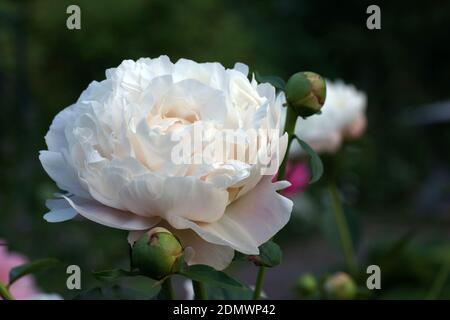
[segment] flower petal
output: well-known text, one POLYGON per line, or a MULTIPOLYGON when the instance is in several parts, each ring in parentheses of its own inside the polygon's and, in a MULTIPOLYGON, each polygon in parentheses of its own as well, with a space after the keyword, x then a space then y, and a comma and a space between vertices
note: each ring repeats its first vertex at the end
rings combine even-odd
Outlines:
POLYGON ((281 182, 271 183, 271 176, 265 176, 256 186, 253 190, 249 192, 228 206, 223 216, 219 221, 212 223, 198 223, 190 221, 180 217, 169 217, 168 221, 174 228, 181 229, 189 228, 193 230, 201 237, 207 241, 216 244, 229 246, 236 250, 246 254, 259 254, 259 246, 267 241, 283 228, 289 220, 293 205, 292 201, 277 193, 276 191, 289 186, 289 182, 283 181, 281 182))
POLYGON ((56 183, 59 188, 79 196, 87 196, 87 193, 82 186, 76 172, 71 165, 66 162, 62 154, 58 152, 46 151, 40 151, 39 158, 44 169, 47 173, 56 183))
POLYGON ((149 229, 160 222, 160 217, 151 217, 149 218, 140 216, 124 211, 105 206, 94 200, 77 197, 70 197, 63 196, 64 198, 79 214, 87 219, 106 226, 124 230, 144 230, 149 229))
POLYGON ((228 246, 217 245, 206 241, 197 235, 196 233, 191 230, 178 230, 173 233, 178 236, 184 248, 192 248, 193 254, 187 261, 188 265, 203 264, 208 265, 218 270, 223 270, 230 264, 234 256, 234 249, 228 246))

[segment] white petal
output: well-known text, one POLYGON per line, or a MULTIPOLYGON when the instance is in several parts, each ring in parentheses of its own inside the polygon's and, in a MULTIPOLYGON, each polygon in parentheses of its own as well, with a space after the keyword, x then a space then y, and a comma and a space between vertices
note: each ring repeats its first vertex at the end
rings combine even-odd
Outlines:
POLYGON ((144 230, 149 229, 159 223, 160 219, 159 217, 154 217, 150 218, 139 216, 129 212, 119 210, 105 206, 94 200, 86 199, 78 197, 73 197, 69 198, 64 196, 67 202, 81 215, 87 219, 106 226, 119 229, 128 230, 144 230))
POLYGON ((235 62, 234 69, 240 72, 246 76, 247 78, 249 71, 249 67, 245 64, 238 62, 236 64, 235 62))
POLYGON ((164 189, 160 203, 166 217, 177 216, 196 221, 207 222, 217 221, 224 213, 228 200, 228 191, 216 188, 212 183, 204 182, 194 177, 168 177, 164 184, 164 189))
POLYGON ((79 196, 87 196, 87 193, 82 186, 76 172, 72 166, 66 162, 62 154, 58 152, 46 151, 40 151, 39 158, 44 169, 47 173, 56 183, 60 189, 64 190, 79 196))
POLYGON ((289 220, 292 209, 292 201, 275 192, 280 188, 288 185, 284 182, 280 183, 271 183, 271 176, 265 176, 256 187, 245 195, 228 206, 224 215, 219 221, 212 223, 197 223, 178 217, 171 217, 168 222, 174 227, 180 229, 190 228, 206 241, 221 245, 229 246, 240 252, 247 254, 259 254, 259 246, 275 235, 278 231, 282 229, 289 220))
POLYGON ((72 208, 68 208, 64 209, 52 210, 44 215, 44 219, 48 222, 54 223, 59 222, 61 222, 73 219, 77 214, 77 212, 72 208))
POLYGON ((50 127, 48 132, 45 137, 45 140, 49 151, 53 151, 57 152, 64 148, 67 149, 68 145, 64 132, 66 125, 72 122, 76 115, 76 105, 73 105, 66 108, 57 114, 54 119, 50 127))
POLYGON ((213 244, 206 241, 200 237, 194 232, 191 230, 177 230, 173 233, 178 236, 185 250, 188 248, 192 248, 192 254, 187 261, 188 265, 203 264, 208 265, 218 270, 223 270, 230 264, 234 256, 234 251, 231 247, 213 244))

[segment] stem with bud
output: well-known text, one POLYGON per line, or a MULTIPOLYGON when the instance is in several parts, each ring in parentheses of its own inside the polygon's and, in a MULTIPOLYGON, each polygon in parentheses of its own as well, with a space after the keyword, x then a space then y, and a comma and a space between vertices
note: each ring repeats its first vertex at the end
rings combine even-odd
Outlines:
MULTIPOLYGON (((295 138, 295 128, 297 120, 297 115, 291 106, 287 106, 287 112, 285 126, 284 130, 288 135, 288 142, 285 156, 282 162, 278 171, 278 175, 277 180, 283 180, 285 177, 289 151, 290 147, 292 143, 295 138)), ((259 268, 253 296, 253 300, 258 300, 261 294, 264 280, 266 271, 266 267, 260 266, 259 268)))

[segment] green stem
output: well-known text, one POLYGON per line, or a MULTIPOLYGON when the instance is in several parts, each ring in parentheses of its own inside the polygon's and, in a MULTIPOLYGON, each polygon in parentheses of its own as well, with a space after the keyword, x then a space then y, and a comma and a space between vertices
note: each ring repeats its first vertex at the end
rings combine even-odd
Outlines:
POLYGON ((205 287, 203 283, 199 281, 192 280, 193 287, 195 296, 194 295, 195 300, 207 300, 207 292, 205 287))
POLYGON ((332 203, 334 216, 344 254, 344 256, 348 270, 354 277, 357 272, 357 268, 354 251, 353 245, 349 229, 342 205, 338 194, 336 185, 332 181, 329 184, 329 192, 332 203))
POLYGON ((0 282, 0 297, 6 300, 14 300, 14 299, 9 290, 5 285, 0 282))
MULTIPOLYGON (((288 142, 285 156, 284 157, 279 169, 278 172, 277 180, 285 180, 286 168, 288 160, 289 151, 292 143, 295 138, 295 128, 297 121, 297 115, 291 107, 287 106, 287 111, 284 132, 288 134, 288 142)), ((255 288, 253 296, 253 300, 258 300, 260 297, 264 281, 266 270, 265 266, 260 266, 258 272, 255 288)))
POLYGON ((438 299, 447 281, 450 271, 450 260, 446 259, 443 263, 435 280, 430 291, 427 296, 428 301, 429 300, 433 300, 438 299))
POLYGON ((162 290, 166 299, 169 300, 174 300, 174 294, 170 277, 168 277, 163 281, 162 286, 162 290))
POLYGON ((262 290, 264 280, 266 271, 266 267, 263 266, 259 267, 259 268, 253 296, 253 300, 258 300, 260 297, 262 290))
POLYGON ((278 176, 277 180, 282 180, 285 178, 286 168, 288 160, 288 156, 290 147, 292 143, 295 138, 295 127, 297 120, 297 116, 292 108, 288 107, 287 108, 287 112, 285 125, 284 132, 288 132, 288 141, 286 153, 278 171, 278 176))

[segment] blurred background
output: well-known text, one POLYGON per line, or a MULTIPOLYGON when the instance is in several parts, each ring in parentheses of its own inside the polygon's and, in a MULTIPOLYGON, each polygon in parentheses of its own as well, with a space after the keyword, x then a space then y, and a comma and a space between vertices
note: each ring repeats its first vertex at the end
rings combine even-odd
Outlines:
MULTIPOLYGON (((167 55, 174 61, 182 57, 202 62, 218 61, 230 68, 239 60, 265 75, 278 75, 286 79, 293 73, 302 70, 312 70, 330 79, 341 79, 366 92, 368 99, 368 128, 363 137, 344 146, 334 157, 338 180, 361 270, 360 285, 364 287, 366 266, 378 264, 382 272, 382 289, 364 293, 373 299, 450 298, 450 279, 446 279, 450 263, 450 48, 446 42, 450 29, 450 2, 397 1, 381 2, 381 30, 367 30, 366 25, 368 3, 359 0, 339 1, 294 0, 262 1, 228 1, 208 0, 168 1, 160 0, 102 1, 16 1, 0 0, 0 239, 7 241, 10 250, 22 253, 30 259, 55 257, 67 264, 77 264, 83 269, 83 290, 99 285, 90 275, 90 271, 128 265, 128 248, 123 231, 111 229, 89 222, 71 221, 59 224, 47 224, 42 217, 46 212, 45 200, 58 190, 39 164, 38 151, 46 148, 44 137, 54 116, 65 107, 73 103, 92 80, 103 80, 105 69, 119 65, 122 60, 167 55), (75 3, 81 7, 81 30, 68 30, 66 7, 75 3)), ((284 253, 282 266, 268 271, 265 292, 270 299, 296 298, 295 282, 304 272, 320 276, 346 269, 334 226, 328 213, 323 185, 319 182, 297 196, 293 219, 277 239, 284 253)), ((42 290, 61 294, 70 299, 79 293, 67 290, 65 269, 36 274, 36 280, 42 290)), ((255 266, 236 263, 229 271, 246 283, 255 284, 255 266)))

